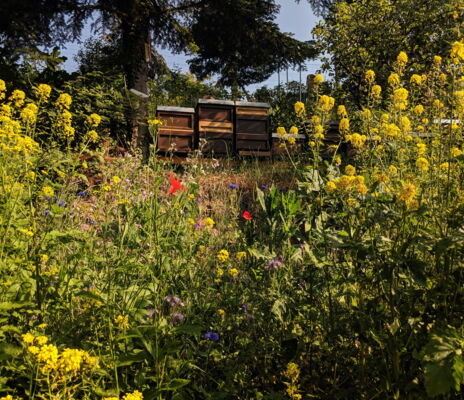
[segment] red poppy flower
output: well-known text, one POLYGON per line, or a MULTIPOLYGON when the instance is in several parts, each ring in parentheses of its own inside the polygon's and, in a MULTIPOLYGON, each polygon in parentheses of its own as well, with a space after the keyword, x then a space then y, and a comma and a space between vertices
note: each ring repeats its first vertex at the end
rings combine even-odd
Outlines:
POLYGON ((171 172, 170 177, 170 183, 171 187, 168 192, 170 194, 174 194, 179 190, 187 191, 188 190, 184 187, 183 186, 179 180, 175 179, 173 174, 171 172))
POLYGON ((244 211, 243 215, 242 216, 243 218, 247 220, 251 220, 252 219, 252 215, 247 211, 244 211))

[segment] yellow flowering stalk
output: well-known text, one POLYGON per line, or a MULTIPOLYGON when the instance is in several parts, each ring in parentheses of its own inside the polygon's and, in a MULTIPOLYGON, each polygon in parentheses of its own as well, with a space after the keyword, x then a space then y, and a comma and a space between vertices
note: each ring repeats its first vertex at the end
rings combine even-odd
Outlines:
POLYGON ((320 74, 316 74, 313 80, 313 81, 315 85, 319 85, 324 82, 324 77, 320 74))
POLYGON ((365 79, 367 82, 372 84, 375 80, 375 72, 372 70, 367 70, 365 73, 365 79))
POLYGON ((124 330, 128 329, 129 327, 128 316, 119 315, 114 319, 114 323, 118 326, 119 329, 124 330))
POLYGON ((49 85, 45 84, 39 84, 37 88, 35 89, 34 93, 35 95, 41 102, 46 103, 48 102, 51 92, 52 89, 49 85))
POLYGON ((373 85, 371 91, 371 96, 375 99, 379 99, 381 98, 382 88, 380 85, 373 85))
POLYGON ((101 121, 101 116, 95 113, 93 113, 89 115, 86 120, 88 124, 92 127, 97 127, 100 125, 101 121))
POLYGON ((394 87, 400 85, 400 78, 398 74, 396 73, 391 73, 388 78, 388 82, 390 86, 394 87))
POLYGON ((323 96, 320 96, 317 106, 321 111, 325 112, 329 112, 333 108, 335 103, 335 99, 331 97, 326 95, 321 95, 323 96))
POLYGON ((64 110, 68 110, 70 107, 72 103, 72 98, 69 94, 65 93, 61 93, 55 103, 56 107, 62 111, 64 110))
POLYGON ((220 262, 224 262, 228 260, 229 258, 229 252, 227 250, 223 249, 219 251, 216 257, 220 262))
POLYGON ((304 103, 300 102, 296 102, 294 105, 294 110, 297 116, 302 117, 306 115, 306 112, 304 103))

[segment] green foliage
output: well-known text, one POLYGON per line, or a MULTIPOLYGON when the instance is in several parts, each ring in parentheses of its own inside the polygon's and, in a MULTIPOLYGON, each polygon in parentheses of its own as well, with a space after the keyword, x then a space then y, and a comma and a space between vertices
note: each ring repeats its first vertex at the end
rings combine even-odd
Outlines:
POLYGON ((459 27, 462 26, 464 16, 461 3, 455 0, 421 0, 413 2, 408 0, 392 1, 375 0, 377 1, 358 0, 347 2, 343 1, 337 2, 319 25, 314 30, 321 47, 328 54, 323 68, 333 71, 336 79, 357 103, 362 93, 359 89, 363 87, 364 72, 369 69, 375 70, 380 84, 384 87, 394 60, 399 51, 403 50, 407 51, 411 62, 410 67, 420 73, 424 71, 426 66, 432 59, 434 55, 442 55, 449 47, 449 43, 459 35, 459 27))

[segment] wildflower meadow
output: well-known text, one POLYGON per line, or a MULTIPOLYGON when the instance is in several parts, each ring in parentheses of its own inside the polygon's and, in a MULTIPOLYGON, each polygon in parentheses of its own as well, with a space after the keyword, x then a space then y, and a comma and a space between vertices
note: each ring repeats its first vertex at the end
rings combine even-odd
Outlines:
MULTIPOLYGON (((273 159, 212 159, 195 152, 177 164, 172 157, 160 157, 152 144, 146 163, 137 152, 121 151, 102 127, 108 122, 98 109, 83 108, 68 92, 34 81, 27 92, 0 81, 0 376, 0 399, 97 399, 102 400, 221 399, 292 400, 313 399, 460 399, 464 375, 464 41, 456 40, 449 51, 430 59, 426 71, 413 71, 405 48, 391 62, 391 72, 385 85, 378 84, 375 70, 366 70, 359 85, 360 106, 343 103, 323 89, 326 82, 321 74, 314 78, 310 101, 293 103, 292 126, 278 126, 277 135, 283 154, 273 159), (329 121, 337 121, 339 135, 335 143, 326 141, 329 121), (303 144, 296 143, 295 134, 304 130, 306 137, 303 144)), ((156 138, 161 122, 151 115, 145 120, 152 138, 156 138)))

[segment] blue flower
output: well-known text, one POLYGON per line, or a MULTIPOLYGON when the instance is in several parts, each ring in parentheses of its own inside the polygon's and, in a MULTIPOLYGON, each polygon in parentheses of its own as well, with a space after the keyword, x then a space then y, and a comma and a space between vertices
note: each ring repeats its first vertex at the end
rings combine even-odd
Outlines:
POLYGON ((232 189, 239 189, 239 186, 237 184, 231 183, 230 185, 229 183, 229 188, 232 189))
POLYGON ((81 191, 76 194, 79 196, 85 196, 88 194, 86 192, 82 191, 81 191))
POLYGON ((214 332, 208 332, 204 334, 204 336, 205 338, 210 340, 214 342, 218 341, 220 337, 219 334, 218 334, 214 332))
POLYGON ((44 213, 46 216, 50 216, 51 214, 52 213, 48 210, 45 210, 44 213))
POLYGON ((268 186, 266 185, 262 185, 259 187, 263 190, 267 190, 268 188, 268 186))
POLYGON ((57 204, 60 206, 64 206, 66 204, 62 201, 61 201, 57 204))

